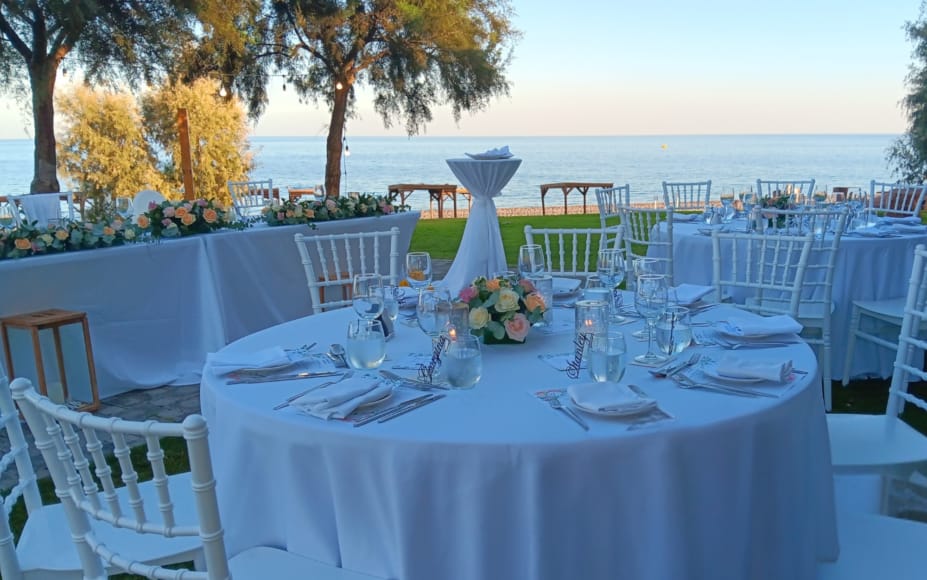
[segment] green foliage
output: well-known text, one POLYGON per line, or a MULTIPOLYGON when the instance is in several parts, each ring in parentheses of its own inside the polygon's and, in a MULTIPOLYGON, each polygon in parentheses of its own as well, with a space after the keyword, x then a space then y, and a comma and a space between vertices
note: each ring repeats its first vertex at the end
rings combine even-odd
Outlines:
POLYGON ((363 217, 373 217, 408 211, 409 207, 405 205, 394 204, 390 198, 363 193, 355 197, 343 196, 326 198, 325 200, 310 200, 296 201, 290 200, 276 201, 262 211, 262 218, 269 226, 312 224, 312 222, 363 217))
POLYGON ((905 27, 908 38, 915 45, 912 54, 914 61, 911 65, 906 81, 910 91, 901 103, 908 118, 908 127, 906 133, 892 144, 887 153, 887 159, 893 170, 893 174, 901 181, 913 183, 922 183, 927 177, 927 2, 922 2, 919 19, 915 22, 908 22, 905 27))

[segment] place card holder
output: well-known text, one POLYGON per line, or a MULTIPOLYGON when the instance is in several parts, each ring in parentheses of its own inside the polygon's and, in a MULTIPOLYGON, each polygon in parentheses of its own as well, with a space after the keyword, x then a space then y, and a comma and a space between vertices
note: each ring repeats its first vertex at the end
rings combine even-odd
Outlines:
POLYGON ((566 372, 569 377, 574 379, 579 378, 583 358, 586 347, 591 341, 592 335, 588 333, 579 333, 573 341, 575 346, 574 357, 572 360, 568 362, 566 372))
POLYGON ((434 340, 433 345, 432 357, 428 364, 419 364, 419 379, 430 384, 434 384, 434 374, 441 364, 441 356, 447 346, 448 340, 447 336, 442 334, 434 340))

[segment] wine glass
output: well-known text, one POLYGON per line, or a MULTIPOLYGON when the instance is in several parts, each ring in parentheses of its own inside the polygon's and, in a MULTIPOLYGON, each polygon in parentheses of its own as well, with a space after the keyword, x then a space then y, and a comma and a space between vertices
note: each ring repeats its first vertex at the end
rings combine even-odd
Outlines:
POLYGON ((411 252, 406 255, 406 265, 407 279, 412 287, 420 290, 430 285, 432 281, 432 268, 431 257, 428 252, 411 252))
POLYGON ((648 346, 646 354, 635 357, 635 361, 647 365, 654 365, 662 362, 667 358, 654 352, 653 347, 654 326, 665 311, 668 305, 668 290, 665 276, 645 274, 639 277, 635 295, 635 306, 638 313, 646 320, 648 328, 648 346))
POLYGON ((610 320, 619 323, 625 320, 619 313, 622 307, 622 295, 619 287, 625 278, 625 261, 621 250, 611 249, 599 250, 597 264, 597 275, 609 291, 610 320))
POLYGON ((424 333, 432 338, 433 344, 444 330, 450 318, 451 306, 450 295, 446 289, 425 289, 420 292, 417 308, 417 317, 419 326, 424 333))
POLYGON ((384 307, 384 299, 382 291, 382 285, 381 276, 377 274, 359 274, 354 276, 352 290, 352 301, 355 312, 362 318, 367 320, 371 320, 375 319, 382 314, 384 307))
POLYGON ((518 269, 522 278, 529 278, 530 276, 539 274, 545 272, 545 264, 542 246, 535 244, 527 244, 520 246, 518 258, 518 269))
POLYGON ((132 199, 125 197, 117 197, 114 202, 114 209, 116 214, 124 219, 126 219, 131 216, 132 199))

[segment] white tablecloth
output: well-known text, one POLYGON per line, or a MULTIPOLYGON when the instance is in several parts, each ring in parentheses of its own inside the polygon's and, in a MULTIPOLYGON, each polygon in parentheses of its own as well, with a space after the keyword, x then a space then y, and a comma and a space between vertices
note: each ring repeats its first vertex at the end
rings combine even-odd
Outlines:
MULTIPOLYGON (((848 342, 852 301, 857 300, 878 300, 905 296, 913 262, 913 252, 916 244, 927 243, 927 235, 905 235, 889 238, 867 238, 847 235, 842 238, 835 265, 833 294, 834 310, 832 314, 832 372, 835 379, 842 377, 848 342)), ((676 283, 712 284, 712 250, 710 237, 697 232, 705 224, 674 223, 674 253, 676 283)), ((857 344, 851 369, 851 376, 891 376, 895 353, 860 340, 857 344)))
MULTIPOLYGON (((446 398, 391 421, 357 428, 346 422, 320 420, 291 409, 272 411, 273 405, 315 383, 307 381, 230 386, 208 371, 201 386, 202 410, 207 417, 227 545, 231 555, 255 545, 272 545, 383 577, 409 580, 552 579, 721 580, 812 579, 816 560, 834 559, 837 553, 832 478, 824 416, 814 355, 805 344, 767 352, 792 357, 796 368, 810 371, 779 399, 747 398, 680 389, 667 380, 652 379, 642 367, 629 365, 625 379, 643 387, 677 420, 632 431, 614 420, 585 415, 592 429, 586 432, 531 394, 537 389, 568 386, 572 381, 537 358, 537 354, 570 351, 572 336, 531 334, 526 345, 484 346, 484 379, 470 391, 450 392, 446 398)), ((273 327, 227 346, 224 353, 249 352, 271 345, 293 346, 313 339, 324 345, 342 340, 351 309, 343 309, 273 327)), ((430 343, 419 330, 400 325, 396 339, 387 344, 390 358, 426 350, 430 343)), ((557 309, 554 319, 572 319, 573 311, 557 309)), ((645 345, 630 339, 632 354, 640 353, 645 345)), ((706 356, 721 356, 719 349, 705 349, 706 356)))
MULTIPOLYGON (((165 241, 0 262, 0 317, 49 308, 87 311, 101 398, 140 388, 198 383, 207 352, 214 352, 232 340, 264 328, 308 315, 311 311, 309 291, 293 238, 296 231, 319 234, 400 228, 400 255, 405 254, 420 213, 410 212, 388 216, 322 222, 314 231, 305 226, 257 227, 244 231, 227 231, 165 241)), ((66 352, 83 352, 83 344, 66 338, 66 352)), ((46 360, 54 361, 52 352, 45 353, 46 360)), ((26 373, 24 368, 16 367, 17 374, 26 373)))
POLYGON ((444 285, 454 296, 478 276, 487 276, 507 269, 504 249, 493 197, 501 196, 501 191, 516 172, 521 163, 519 158, 496 160, 448 159, 447 163, 457 178, 471 194, 472 204, 459 249, 453 263, 443 281, 444 285))

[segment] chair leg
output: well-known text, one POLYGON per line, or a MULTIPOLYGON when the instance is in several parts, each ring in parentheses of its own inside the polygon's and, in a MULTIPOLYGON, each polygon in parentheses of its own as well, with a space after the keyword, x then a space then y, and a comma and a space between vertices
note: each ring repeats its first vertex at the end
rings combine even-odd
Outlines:
POLYGON ((849 332, 849 338, 845 360, 842 379, 842 384, 845 386, 849 384, 851 367, 860 323, 861 315, 861 309, 854 303, 852 310, 849 332))
POLYGON ((831 412, 833 403, 833 391, 831 361, 831 355, 830 336, 828 335, 824 338, 824 343, 821 347, 822 355, 820 359, 823 366, 823 370, 822 374, 825 412, 831 412))

